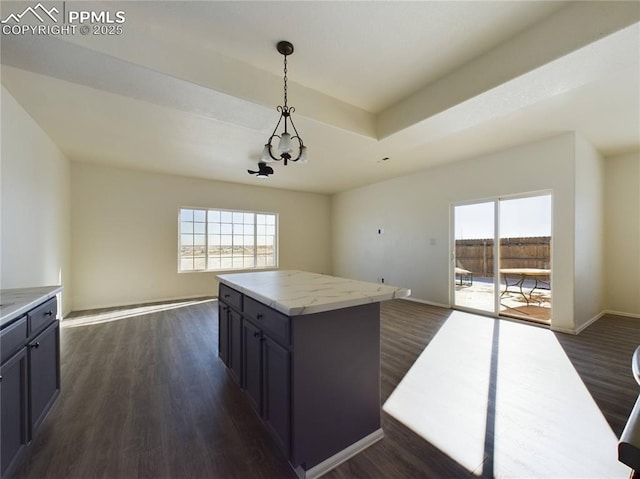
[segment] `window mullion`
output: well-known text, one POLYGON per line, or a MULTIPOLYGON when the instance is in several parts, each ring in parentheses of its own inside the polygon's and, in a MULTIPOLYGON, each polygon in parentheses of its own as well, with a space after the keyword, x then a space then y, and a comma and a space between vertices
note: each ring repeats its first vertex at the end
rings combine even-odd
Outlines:
POLYGON ((231 216, 231 269, 234 270, 236 269, 235 264, 236 260, 235 241, 235 222, 233 214, 233 212, 230 212, 231 216))
POLYGON ((257 250, 258 252, 257 243, 257 214, 253 212, 253 240, 254 262, 253 267, 256 268, 258 263, 257 260, 257 250))
POLYGON ((209 209, 205 210, 205 270, 209 270, 209 234, 208 230, 209 218, 209 209))

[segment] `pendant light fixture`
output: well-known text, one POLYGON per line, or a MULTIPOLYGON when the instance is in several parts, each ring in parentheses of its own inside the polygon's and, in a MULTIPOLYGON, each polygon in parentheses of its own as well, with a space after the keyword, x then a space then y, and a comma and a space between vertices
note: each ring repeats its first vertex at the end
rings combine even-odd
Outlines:
POLYGON ((277 45, 278 52, 284 56, 284 101, 283 105, 277 107, 277 111, 280 112, 280 117, 273 132, 264 146, 261 158, 261 162, 267 163, 275 161, 284 161, 285 166, 290 162, 295 162, 308 163, 308 158, 307 149, 298 133, 293 121, 292 114, 296 109, 293 107, 289 107, 287 101, 287 57, 293 53, 294 47, 289 41, 280 41, 277 45), (283 122, 283 131, 278 135, 277 130, 283 122), (274 145, 276 137, 279 141, 274 145))

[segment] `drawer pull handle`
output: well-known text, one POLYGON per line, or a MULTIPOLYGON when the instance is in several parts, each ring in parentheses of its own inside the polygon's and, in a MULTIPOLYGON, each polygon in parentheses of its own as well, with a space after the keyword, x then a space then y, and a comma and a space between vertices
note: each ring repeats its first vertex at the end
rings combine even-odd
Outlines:
POLYGON ((254 337, 259 337, 261 334, 261 332, 254 332, 254 337))
POLYGON ((230 296, 230 294, 224 294, 224 298, 229 298, 230 296))
POLYGON ((29 345, 31 348, 38 349, 40 345, 39 341, 34 343, 29 345))
POLYGON ((45 316, 51 316, 53 315, 53 311, 50 310, 50 311, 45 312, 44 315, 45 316))
POLYGON ((262 313, 258 313, 256 317, 257 317, 258 320, 263 319, 263 315, 262 313))

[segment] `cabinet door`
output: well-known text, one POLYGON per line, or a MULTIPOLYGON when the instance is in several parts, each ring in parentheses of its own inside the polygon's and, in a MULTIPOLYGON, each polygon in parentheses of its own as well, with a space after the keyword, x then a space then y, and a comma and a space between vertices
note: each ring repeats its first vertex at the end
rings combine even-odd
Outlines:
POLYGON ((242 385, 242 322, 242 318, 240 314, 230 309, 229 314, 229 361, 228 365, 235 379, 242 385))
POLYGON ((30 439, 34 435, 60 391, 59 348, 59 323, 56 321, 35 338, 28 343, 29 371, 29 406, 30 428, 30 439))
POLYGON ((287 457, 289 457, 290 439, 290 353, 284 348, 267 336, 264 336, 263 347, 263 419, 272 434, 287 457))
POLYGON ((0 460, 1 466, 0 475, 4 476, 6 471, 12 467, 14 461, 28 442, 27 427, 27 350, 25 347, 4 363, 0 369, 0 378, 1 440, 0 445, 1 453, 0 460))
POLYGON ((220 359, 228 366, 229 364, 229 320, 228 316, 229 308, 225 303, 219 301, 218 315, 219 319, 219 339, 218 350, 220 359))
POLYGON ((262 396, 261 352, 262 348, 262 331, 247 321, 242 322, 243 358, 242 357, 244 386, 253 406, 259 414, 261 414, 262 396))

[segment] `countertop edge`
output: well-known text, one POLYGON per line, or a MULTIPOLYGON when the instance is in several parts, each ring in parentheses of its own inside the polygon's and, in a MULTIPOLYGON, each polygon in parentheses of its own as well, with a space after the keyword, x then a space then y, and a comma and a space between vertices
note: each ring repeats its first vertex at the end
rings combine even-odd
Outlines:
POLYGON ((404 288, 398 288, 392 292, 387 292, 374 295, 366 295, 359 298, 350 298, 329 303, 296 307, 288 307, 271 298, 266 297, 262 295, 218 275, 217 280, 221 283, 238 291, 243 294, 272 308, 288 316, 299 316, 330 311, 340 309, 407 297, 411 295, 411 290, 404 288))
POLYGON ((63 286, 55 285, 57 286, 50 286, 26 288, 21 288, 2 290, 0 294, 4 298, 13 294, 24 295, 29 295, 28 300, 17 301, 6 308, 7 312, 2 312, 2 316, 0 316, 0 327, 3 327, 42 303, 51 298, 63 290, 63 286))

